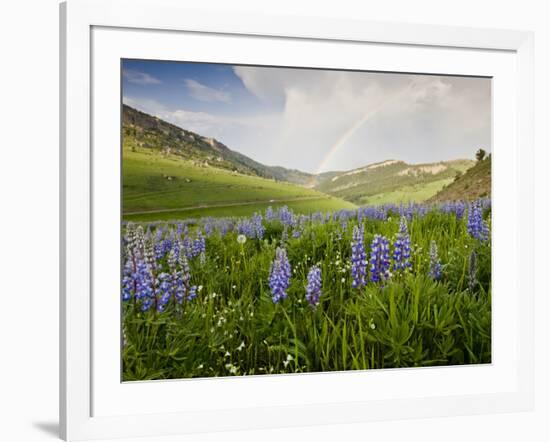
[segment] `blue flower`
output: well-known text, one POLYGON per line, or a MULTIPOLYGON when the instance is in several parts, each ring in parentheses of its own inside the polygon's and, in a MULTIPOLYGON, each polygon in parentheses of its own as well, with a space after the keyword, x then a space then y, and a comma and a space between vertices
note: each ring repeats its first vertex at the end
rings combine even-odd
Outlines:
POLYGON ((283 230, 281 236, 281 244, 285 245, 284 244, 288 241, 288 230, 287 225, 284 225, 283 230))
POLYGON ((205 238, 200 230, 199 230, 197 234, 197 238, 193 241, 193 244, 191 250, 191 256, 194 257, 198 256, 205 253, 206 249, 206 247, 205 238))
POLYGON ((321 294, 321 269, 317 266, 313 266, 310 270, 307 277, 306 295, 305 296, 309 304, 314 306, 318 305, 321 294))
POLYGON ((366 284, 367 266, 367 257, 365 251, 363 238, 364 234, 363 225, 359 226, 354 226, 353 230, 351 248, 352 248, 351 263, 352 287, 355 288, 361 288, 366 284))
POLYGON ((133 277, 135 285, 135 298, 139 301, 141 301, 141 310, 145 311, 149 309, 155 299, 155 295, 153 287, 154 280, 151 267, 142 260, 137 260, 135 270, 132 277, 133 277))
POLYGON ((279 209, 278 216, 279 214, 279 220, 286 226, 291 226, 294 224, 295 218, 294 213, 286 206, 284 206, 279 209))
POLYGON ((411 266, 410 257, 411 252, 410 245, 410 238, 408 232, 407 224, 405 216, 402 216, 401 219, 399 231, 393 245, 394 249, 393 254, 393 267, 394 271, 408 270, 411 266))
POLYGON ((434 280, 440 280, 442 275, 442 266, 440 262, 438 254, 438 250, 436 242, 432 239, 430 246, 429 256, 430 258, 428 275, 434 280))
POLYGON ((180 270, 175 272, 173 276, 174 284, 174 294, 177 302, 181 304, 185 300, 190 300, 196 297, 196 290, 195 286, 191 286, 190 283, 191 277, 189 263, 187 257, 182 253, 179 258, 180 270))
POLYGON ((255 213, 252 217, 252 218, 251 222, 255 238, 260 239, 260 241, 263 237, 265 232, 265 229, 262 222, 263 220, 262 215, 258 213, 255 213))
POLYGON ((487 241, 489 238, 489 229, 487 223, 483 219, 483 209, 480 200, 470 203, 468 212, 467 225, 467 231, 472 237, 477 239, 481 241, 487 241))
POLYGON ((386 280, 390 277, 389 268, 390 270, 389 247, 389 242, 387 238, 381 235, 376 234, 371 244, 370 271, 370 279, 374 282, 382 282, 386 280))
POLYGON ((165 310, 171 298, 172 294, 172 278, 170 274, 166 273, 162 273, 158 275, 157 280, 156 287, 157 311, 162 312, 165 310))
POLYGON ((134 283, 134 278, 132 277, 133 271, 132 260, 127 260, 123 268, 122 287, 122 301, 130 301, 133 297, 135 288, 134 283))
POLYGON ((265 220, 272 221, 275 219, 275 214, 272 207, 270 206, 266 209, 265 213, 265 217, 267 219, 265 220))
POLYGON ((290 283, 291 269, 285 248, 277 248, 275 259, 271 264, 269 280, 269 285, 272 295, 272 299, 275 304, 282 300, 286 299, 287 295, 286 289, 288 289, 290 283))
POLYGON ((194 285, 190 287, 188 292, 187 299, 189 301, 194 300, 192 299, 196 298, 197 287, 194 285))
POLYGON ((211 218, 207 218, 206 222, 204 224, 204 228, 205 234, 208 238, 209 237, 213 234, 215 229, 214 220, 211 218))

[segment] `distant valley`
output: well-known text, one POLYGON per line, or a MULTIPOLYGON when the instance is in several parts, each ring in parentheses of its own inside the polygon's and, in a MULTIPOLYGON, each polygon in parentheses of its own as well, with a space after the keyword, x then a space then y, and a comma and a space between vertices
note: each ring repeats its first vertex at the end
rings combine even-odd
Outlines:
POLYGON ((287 205, 299 213, 317 210, 335 210, 367 205, 416 201, 438 201, 446 199, 469 199, 490 191, 490 164, 477 171, 474 181, 470 178, 472 168, 479 167, 474 160, 463 159, 423 164, 410 164, 394 159, 367 165, 353 170, 325 172, 317 175, 277 166, 267 166, 233 150, 218 141, 181 128, 123 104, 123 210, 125 219, 172 219, 178 217, 233 215, 246 215, 269 206, 287 205))

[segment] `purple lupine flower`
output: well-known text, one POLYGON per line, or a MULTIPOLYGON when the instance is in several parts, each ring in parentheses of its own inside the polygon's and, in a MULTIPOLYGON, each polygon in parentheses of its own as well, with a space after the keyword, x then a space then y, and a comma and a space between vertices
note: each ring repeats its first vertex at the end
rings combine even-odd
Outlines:
POLYGON ((287 294, 286 290, 288 289, 290 283, 291 269, 285 248, 277 248, 275 259, 271 264, 269 280, 269 285, 272 295, 272 299, 275 304, 287 298, 287 294))
POLYGON ((247 219, 243 219, 238 221, 237 226, 237 230, 238 234, 240 234, 244 235, 248 238, 253 238, 254 236, 254 227, 251 222, 247 219))
POLYGON ((352 287, 355 288, 361 288, 366 284, 367 266, 367 259, 364 246, 364 240, 363 238, 364 234, 363 225, 359 226, 354 226, 353 230, 351 248, 352 248, 351 263, 352 287))
POLYGON ((131 260, 127 260, 123 268, 122 287, 122 300, 127 301, 131 300, 134 294, 134 280, 132 276, 133 270, 133 265, 131 260))
POLYGON ((180 266, 180 270, 176 272, 174 276, 175 294, 176 302, 181 303, 185 300, 190 300, 196 297, 196 287, 190 285, 191 276, 190 271, 189 263, 187 258, 184 254, 180 254, 179 261, 180 266))
POLYGON ((215 229, 214 220, 211 218, 207 218, 204 224, 204 231, 207 238, 208 236, 208 238, 214 234, 215 229))
POLYGON ((265 219, 269 221, 273 221, 275 218, 275 214, 272 207, 270 206, 268 206, 265 212, 265 219))
POLYGON ((158 259, 163 259, 172 248, 173 242, 172 238, 168 237, 167 237, 162 240, 160 244, 159 257, 158 259))
POLYGON ((127 248, 129 254, 135 255, 136 242, 136 233, 135 229, 134 224, 130 222, 130 223, 127 224, 126 229, 126 233, 125 237, 127 248))
POLYGON ((186 235, 182 238, 184 239, 180 241, 179 248, 180 252, 178 256, 178 261, 180 256, 184 255, 189 259, 193 258, 193 242, 190 237, 186 235))
POLYGON ((408 232, 407 224, 405 216, 401 216, 399 231, 393 245, 394 249, 393 254, 393 267, 394 271, 400 271, 409 269, 411 267, 410 256, 411 252, 410 245, 410 238, 408 232))
POLYGON ((157 312, 164 312, 171 298, 172 294, 172 278, 170 274, 164 272, 159 274, 157 278, 156 291, 155 295, 157 300, 157 312))
POLYGON ((178 250, 177 243, 174 243, 174 248, 171 249, 168 253, 167 262, 168 266, 171 271, 175 271, 178 260, 179 253, 176 251, 178 250))
POLYGON ((454 209, 456 218, 458 219, 462 219, 466 206, 464 203, 465 202, 457 202, 454 209))
POLYGON ((279 210, 279 219, 284 225, 289 226, 293 225, 294 221, 294 215, 292 211, 286 206, 282 206, 279 210))
POLYGON ((319 300, 322 293, 321 290, 321 270, 319 266, 315 265, 310 270, 307 277, 306 296, 305 294, 306 299, 310 305, 315 306, 319 304, 319 300))
POLYGON ((483 219, 483 209, 481 205, 480 201, 475 201, 470 204, 468 212, 467 227, 467 231, 472 237, 477 239, 481 241, 486 241, 489 237, 489 230, 487 224, 483 219))
POLYGON ((148 238, 145 243, 144 246, 144 260, 148 266, 149 265, 153 271, 156 267, 155 255, 154 248, 154 243, 152 239, 148 238))
POLYGON ((193 244, 191 249, 191 253, 192 257, 195 257, 205 253, 206 249, 206 244, 205 239, 201 231, 199 230, 197 234, 197 238, 193 241, 193 244))
POLYGON ((323 213, 319 211, 318 211, 311 214, 311 218, 313 222, 318 223, 323 223, 324 219, 323 213))
POLYGON ((133 253, 137 256, 141 258, 143 257, 144 253, 145 234, 144 229, 142 225, 138 225, 135 232, 135 248, 133 253))
POLYGON ((389 248, 389 242, 387 238, 381 235, 376 234, 371 244, 370 271, 370 280, 377 283, 387 280, 390 276, 389 269, 390 269, 389 248))
POLYGON ((281 244, 285 244, 288 240, 288 230, 287 225, 284 225, 281 237, 281 244))
POLYGON ((197 294, 197 288, 194 284, 193 286, 190 286, 187 296, 187 300, 190 301, 196 298, 197 294))
POLYGON ((155 298, 154 285, 154 278, 150 267, 142 260, 137 260, 136 265, 136 269, 133 275, 135 286, 135 296, 136 300, 141 301, 141 310, 144 311, 148 310, 152 305, 155 298))
POLYGON ((255 213, 252 217, 251 223, 253 228, 254 233, 254 237, 261 240, 263 238, 265 231, 265 229, 262 222, 263 218, 261 214, 257 213, 255 213))
POLYGON ((440 262, 438 254, 438 250, 436 242, 432 240, 430 245, 429 258, 430 256, 429 270, 428 275, 434 280, 440 280, 442 275, 442 266, 440 262))

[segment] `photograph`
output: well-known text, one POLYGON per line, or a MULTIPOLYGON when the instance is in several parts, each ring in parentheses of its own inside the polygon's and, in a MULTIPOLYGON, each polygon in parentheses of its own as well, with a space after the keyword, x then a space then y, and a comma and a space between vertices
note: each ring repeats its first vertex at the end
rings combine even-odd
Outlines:
POLYGON ((120 340, 122 382, 239 376, 275 375, 492 364, 491 164, 492 158, 492 77, 331 69, 303 66, 268 66, 125 58, 121 59, 120 146, 121 163, 120 276, 121 327, 120 340))

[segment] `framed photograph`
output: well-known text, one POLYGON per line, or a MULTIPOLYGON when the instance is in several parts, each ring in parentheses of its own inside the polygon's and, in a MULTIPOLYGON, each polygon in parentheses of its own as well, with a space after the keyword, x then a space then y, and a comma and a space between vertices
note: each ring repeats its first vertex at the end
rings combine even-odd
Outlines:
POLYGON ((533 196, 532 33, 299 17, 241 15, 188 10, 176 1, 71 0, 61 5, 61 356, 60 427, 65 440, 141 436, 528 410, 533 404, 533 196))

